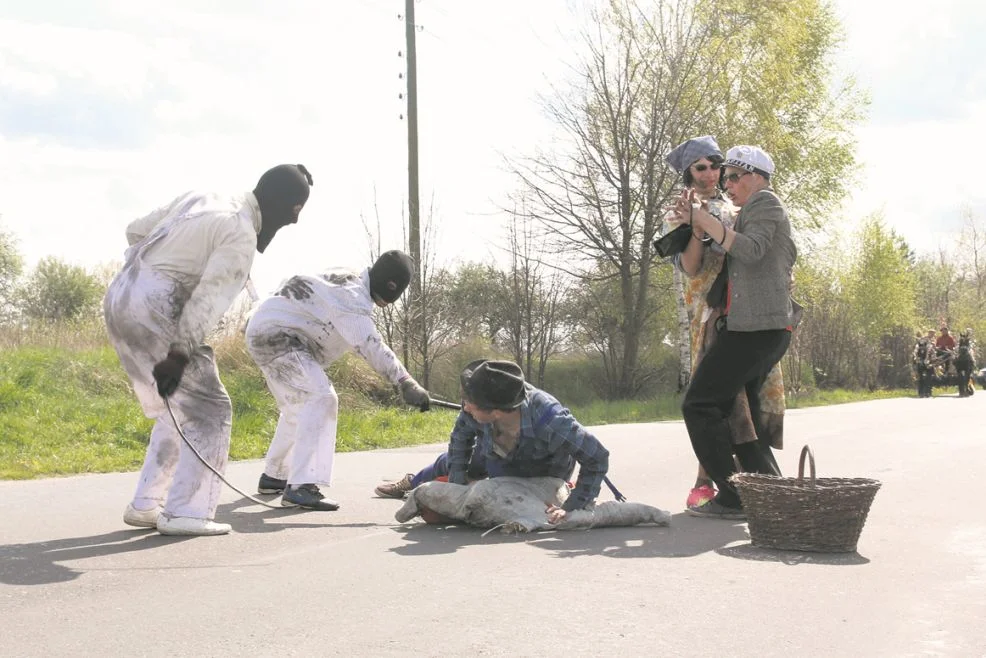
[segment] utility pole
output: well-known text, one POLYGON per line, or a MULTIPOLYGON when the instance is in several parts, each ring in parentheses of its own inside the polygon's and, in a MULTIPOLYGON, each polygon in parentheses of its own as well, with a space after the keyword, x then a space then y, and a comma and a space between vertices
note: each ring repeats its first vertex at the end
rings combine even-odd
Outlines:
POLYGON ((421 281, 422 264, 421 259, 420 229, 418 153, 417 97, 416 80, 416 47, 415 43, 416 29, 414 10, 415 0, 405 0, 405 24, 407 55, 407 106, 408 128, 408 183, 409 245, 410 255, 416 265, 412 281, 412 303, 419 303, 422 288, 421 281))
POLYGON ((414 9, 415 0, 405 0, 405 27, 407 54, 407 80, 408 152, 408 177, 409 251, 415 265, 411 285, 411 293, 408 308, 408 336, 417 335, 420 340, 419 352, 421 360, 421 371, 419 379, 425 387, 429 385, 430 366, 428 333, 427 304, 423 296, 422 273, 424 267, 421 251, 419 189, 417 99, 416 70, 416 47, 415 40, 418 27, 415 22, 414 9))

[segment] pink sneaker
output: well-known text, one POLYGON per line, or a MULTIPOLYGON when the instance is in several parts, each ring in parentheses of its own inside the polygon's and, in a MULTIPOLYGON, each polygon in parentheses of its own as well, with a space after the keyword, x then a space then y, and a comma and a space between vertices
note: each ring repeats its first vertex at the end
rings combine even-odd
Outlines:
POLYGON ((686 507, 695 507, 703 505, 714 498, 716 494, 715 488, 707 484, 691 489, 691 490, 686 500, 686 507))

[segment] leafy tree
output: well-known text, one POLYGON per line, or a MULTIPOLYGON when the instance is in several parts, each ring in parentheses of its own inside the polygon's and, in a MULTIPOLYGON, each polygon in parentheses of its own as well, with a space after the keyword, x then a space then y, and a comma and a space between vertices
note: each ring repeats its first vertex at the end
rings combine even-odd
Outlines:
POLYGON ((860 255, 853 267, 848 292, 859 327, 865 339, 875 341, 895 326, 913 326, 915 315, 914 278, 907 256, 909 252, 906 242, 891 229, 887 228, 879 215, 867 219, 859 230, 860 255))
POLYGON ((915 313, 914 276, 908 259, 910 251, 905 241, 892 230, 887 229, 880 216, 872 216, 865 221, 859 231, 860 254, 849 277, 848 294, 855 325, 865 346, 864 358, 857 360, 863 385, 872 388, 878 385, 878 375, 881 371, 892 372, 899 370, 902 364, 909 365, 910 349, 913 345, 913 328, 915 313))
POLYGON ((707 97, 716 110, 717 121, 709 121, 708 128, 724 146, 742 143, 762 145, 771 155, 778 169, 771 180, 801 229, 817 228, 829 212, 843 201, 852 178, 848 175, 855 167, 853 127, 863 116, 869 99, 857 87, 853 78, 836 79, 833 74, 833 54, 844 38, 832 3, 826 0, 700 0, 696 12, 715 32, 715 58, 727 57, 720 74, 709 82, 707 97))
POLYGON ((650 315, 655 311, 649 292, 654 257, 651 245, 678 177, 664 163, 664 155, 686 138, 700 134, 716 134, 724 144, 757 142, 778 157, 777 184, 792 206, 812 218, 840 198, 842 181, 852 164, 850 128, 862 100, 848 92, 832 94, 829 68, 839 26, 829 5, 818 0, 643 1, 613 0, 596 17, 594 31, 585 33, 576 83, 545 101, 545 111, 561 131, 554 151, 537 153, 513 164, 521 185, 526 211, 550 233, 553 249, 569 263, 569 270, 591 289, 602 271, 616 283, 607 300, 619 303, 614 312, 601 313, 615 322, 606 350, 620 349, 605 357, 613 367, 611 396, 624 397, 639 389, 641 342, 650 315))
POLYGON ((941 324, 949 321, 951 302, 954 290, 960 278, 955 264, 949 254, 943 250, 934 256, 921 258, 913 267, 918 319, 927 329, 937 329, 941 324))
MULTIPOLYGON (((594 277, 581 280, 569 290, 564 306, 568 323, 572 328, 571 343, 589 356, 598 356, 601 362, 602 375, 597 394, 605 398, 630 398, 657 393, 657 388, 668 382, 654 380, 657 375, 654 365, 662 361, 661 354, 667 351, 666 338, 672 334, 675 321, 673 300, 667 300, 660 306, 655 305, 647 316, 641 336, 641 352, 630 378, 635 387, 624 393, 617 393, 618 389, 615 385, 626 370, 620 317, 622 311, 618 292, 619 280, 609 275, 602 265, 594 277)), ((667 268, 652 271, 649 287, 668 291, 671 275, 667 268)), ((671 294, 664 294, 659 299, 668 298, 671 294)))
POLYGON ((23 271, 23 259, 17 249, 16 241, 12 234, 0 229, 0 324, 8 322, 13 316, 15 312, 16 299, 15 294, 17 282, 23 271))
POLYGON ((470 262, 459 265, 451 274, 450 287, 443 293, 447 296, 450 315, 447 319, 456 325, 456 334, 462 341, 477 335, 487 344, 494 344, 500 336, 504 327, 509 309, 510 300, 507 295, 506 279, 504 273, 491 264, 470 262))
POLYGON ((82 267, 68 264, 54 257, 48 257, 40 261, 18 292, 20 310, 26 317, 37 320, 71 320, 98 315, 100 303, 105 287, 96 275, 89 273, 82 267))
POLYGON ((793 337, 793 347, 788 353, 782 366, 785 377, 785 387, 797 391, 802 384, 813 384, 824 388, 849 386, 852 382, 852 365, 859 355, 851 308, 845 294, 848 266, 834 247, 830 253, 817 253, 815 258, 800 259, 795 274, 795 297, 805 305, 803 321, 793 337))

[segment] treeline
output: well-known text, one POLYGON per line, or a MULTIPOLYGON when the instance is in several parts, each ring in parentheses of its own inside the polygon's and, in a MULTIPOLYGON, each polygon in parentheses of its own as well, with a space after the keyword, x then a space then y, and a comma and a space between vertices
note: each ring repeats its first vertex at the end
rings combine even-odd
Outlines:
MULTIPOLYGON (((457 399, 457 369, 476 356, 498 355, 521 363, 532 382, 564 395, 571 404, 584 404, 598 399, 653 398, 679 390, 680 355, 676 297, 671 265, 659 262, 650 273, 651 310, 643 333, 632 395, 620 395, 622 383, 618 366, 622 325, 619 280, 599 268, 596 280, 582 281, 544 264, 528 241, 514 233, 512 262, 505 266, 488 263, 470 263, 428 269, 418 302, 405 300, 378 313, 378 323, 388 342, 423 380, 442 396, 457 399)), ((955 333, 970 327, 977 336, 986 332, 983 298, 986 293, 986 229, 970 214, 956 247, 933 256, 916 256, 904 241, 875 216, 842 241, 804 251, 796 270, 795 296, 807 310, 783 364, 790 393, 839 388, 905 388, 911 385, 911 356, 915 335, 948 323, 955 333)), ((106 342, 100 326, 100 302, 108 280, 104 274, 49 258, 40 262, 34 270, 11 278, 9 268, 2 277, 4 318, 0 326, 3 349, 36 343, 90 346, 106 342)), ((225 352, 247 358, 236 346, 248 306, 240 303, 223 321, 225 352)), ((11 235, 0 230, 0 261, 9 263, 18 258, 11 235)))

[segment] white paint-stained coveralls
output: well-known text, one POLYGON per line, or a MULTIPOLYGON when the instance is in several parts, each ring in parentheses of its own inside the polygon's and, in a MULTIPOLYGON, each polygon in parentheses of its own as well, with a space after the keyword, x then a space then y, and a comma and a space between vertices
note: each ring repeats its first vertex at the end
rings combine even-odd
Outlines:
POLYGON ((206 334, 216 325, 247 281, 257 244, 262 215, 253 192, 234 198, 191 192, 127 226, 128 248, 123 268, 109 286, 103 304, 108 333, 147 417, 155 420, 133 503, 136 509, 150 509, 161 504, 170 516, 210 519, 214 517, 221 486, 220 480, 201 464, 180 438, 157 390, 151 369, 174 348, 191 357, 179 386, 169 400, 185 434, 206 460, 223 473, 228 459, 232 414, 231 401, 219 378, 212 348, 202 343, 206 334))
POLYGON ((318 276, 297 276, 285 281, 278 294, 265 300, 257 307, 247 325, 246 336, 248 349, 265 376, 269 388, 278 403, 280 415, 275 434, 266 456, 265 474, 278 479, 286 479, 289 485, 313 484, 330 486, 335 449, 338 413, 338 396, 324 369, 350 349, 363 358, 383 377, 396 385, 410 376, 394 353, 383 341, 372 320, 374 301, 370 295, 368 268, 361 273, 344 270, 333 270, 318 276))

